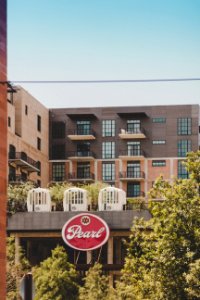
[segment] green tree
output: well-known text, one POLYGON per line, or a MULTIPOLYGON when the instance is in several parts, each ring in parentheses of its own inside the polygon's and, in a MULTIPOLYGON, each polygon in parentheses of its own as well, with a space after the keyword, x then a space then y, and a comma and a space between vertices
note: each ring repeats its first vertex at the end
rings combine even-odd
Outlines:
POLYGON ((60 182, 62 183, 57 182, 49 185, 49 188, 51 196, 52 201, 54 202, 56 206, 56 210, 61 211, 63 210, 63 203, 64 191, 69 188, 72 187, 72 184, 67 182, 60 182))
MULTIPOLYGON (((150 194, 152 200, 149 205, 152 216, 151 220, 147 222, 140 220, 136 220, 132 228, 126 261, 121 280, 117 285, 119 299, 135 299, 142 300, 147 299, 151 300, 162 299, 171 300, 200 299, 200 293, 197 298, 189 298, 188 294, 191 289, 192 280, 188 277, 194 269, 193 265, 200 257, 200 204, 199 189, 200 183, 198 178, 200 165, 200 150, 196 153, 190 153, 185 164, 190 173, 190 179, 179 180, 175 179, 173 183, 164 182, 161 177, 157 180, 150 194), (159 198, 164 201, 154 201, 159 198)), ((195 263, 196 269, 195 278, 198 278, 198 267, 195 263)))
POLYGON ((35 187, 33 182, 27 182, 17 185, 9 185, 7 190, 8 196, 7 208, 8 212, 12 213, 13 214, 17 212, 21 212, 26 211, 26 204, 28 191, 35 187))
POLYGON ((190 264, 190 266, 188 274, 186 274, 186 280, 188 284, 188 288, 186 290, 188 294, 188 299, 194 300, 196 299, 200 299, 200 258, 193 263, 190 264))
POLYGON ((94 210, 97 209, 98 201, 98 199, 99 191, 104 188, 108 186, 108 184, 98 181, 97 182, 90 184, 82 185, 81 187, 89 192, 88 193, 88 194, 91 206, 94 210))
POLYGON ((114 290, 109 285, 109 278, 102 273, 102 265, 98 263, 96 263, 87 271, 86 276, 84 279, 84 286, 79 288, 79 300, 108 300, 116 300, 116 294, 114 290))
POLYGON ((27 273, 30 269, 30 266, 28 261, 25 257, 24 253, 21 247, 19 249, 19 263, 15 263, 15 241, 14 237, 8 237, 7 240, 7 288, 7 292, 6 299, 9 300, 17 300, 19 296, 19 289, 18 291, 19 283, 20 279, 22 279, 23 275, 27 273))
POLYGON ((77 274, 74 265, 68 262, 67 254, 64 248, 58 245, 52 252, 52 256, 48 258, 41 263, 39 267, 35 267, 33 271, 33 276, 36 290, 36 294, 34 300, 51 300, 49 299, 56 300, 74 300, 78 298, 78 293, 77 274))

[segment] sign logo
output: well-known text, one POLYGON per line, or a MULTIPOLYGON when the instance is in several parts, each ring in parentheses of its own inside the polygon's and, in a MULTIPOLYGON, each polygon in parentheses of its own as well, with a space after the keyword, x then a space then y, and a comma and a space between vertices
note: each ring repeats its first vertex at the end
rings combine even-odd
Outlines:
POLYGON ((67 245, 77 250, 85 251, 97 249, 106 243, 109 237, 110 233, 109 227, 105 221, 99 217, 93 214, 87 213, 82 213, 73 217, 64 224, 62 231, 62 235, 63 239, 67 245))

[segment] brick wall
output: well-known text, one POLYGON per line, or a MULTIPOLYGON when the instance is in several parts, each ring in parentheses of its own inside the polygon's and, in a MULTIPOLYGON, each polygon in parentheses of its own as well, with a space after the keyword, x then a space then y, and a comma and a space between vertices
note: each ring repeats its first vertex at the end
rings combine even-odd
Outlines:
MULTIPOLYGON (((7 128, 7 95, 6 97, 7 86, 4 84, 0 84, 0 130, 1 134, 0 151, 0 299, 2 300, 6 299, 5 290, 6 292, 6 278, 5 255, 5 251, 6 229, 6 197, 7 175, 7 132, 6 134, 7 128)), ((0 81, 6 81, 7 77, 6 74, 7 72, 6 63, 7 65, 6 48, 6 0, 0 0, 0 81)))

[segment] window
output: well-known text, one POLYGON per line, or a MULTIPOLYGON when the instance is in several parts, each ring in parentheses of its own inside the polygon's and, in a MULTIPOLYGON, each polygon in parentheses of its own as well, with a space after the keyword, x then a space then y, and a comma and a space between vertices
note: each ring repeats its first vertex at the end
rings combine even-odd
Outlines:
POLYGON ((155 145, 161 145, 166 144, 166 141, 164 140, 154 140, 151 142, 155 145))
POLYGON ((152 162, 152 166, 155 167, 161 167, 166 166, 166 161, 164 160, 153 160, 152 162))
POLYGON ((102 158, 105 159, 115 158, 115 142, 103 142, 102 145, 102 158))
POLYGON ((63 122, 53 122, 52 125, 52 138, 56 138, 54 139, 61 138, 65 138, 65 123, 63 122))
POLYGON ((84 179, 90 178, 90 163, 88 162, 78 162, 77 165, 77 178, 82 179, 83 179, 86 178, 84 179))
POLYGON ((41 150, 41 139, 39 138, 37 138, 37 149, 40 150, 41 150))
POLYGON ((11 127, 11 119, 12 118, 8 117, 8 127, 11 127))
POLYGON ((140 120, 127 120, 127 132, 130 133, 140 133, 141 129, 141 127, 140 120))
POLYGON ((166 118, 164 117, 154 117, 156 118, 152 118, 152 122, 155 123, 166 123, 166 118))
POLYGON ((52 170, 52 180, 55 181, 64 181, 65 179, 65 164, 63 163, 53 163, 52 170))
POLYGON ((128 157, 129 156, 137 156, 141 155, 141 147, 140 142, 127 142, 128 157))
POLYGON ((90 156, 91 152, 90 154, 90 142, 82 142, 84 143, 77 144, 77 156, 82 156, 80 157, 85 156, 90 156))
POLYGON ((41 131, 41 116, 39 115, 37 115, 37 129, 40 133, 41 131))
POLYGON ((127 197, 139 197, 141 194, 140 183, 134 183, 130 182, 128 183, 127 184, 127 197))
POLYGON ((91 133, 91 122, 89 121, 77 121, 77 135, 90 135, 91 133))
POLYGON ((189 175, 185 167, 186 166, 184 166, 182 161, 178 161, 178 178, 181 179, 185 179, 189 178, 189 175))
POLYGON ((56 145, 53 145, 52 148, 52 159, 65 159, 65 144, 60 144, 56 145))
POLYGON ((192 119, 190 118, 178 118, 178 135, 191 135, 192 125, 192 119))
POLYGON ((115 120, 103 120, 102 123, 102 136, 104 137, 108 137, 115 136, 115 120))
POLYGON ((115 181, 115 164, 111 162, 109 163, 105 162, 107 163, 102 163, 102 180, 105 181, 115 181))
POLYGON ((184 157, 188 154, 186 153, 191 151, 191 141, 189 140, 182 140, 178 141, 178 157, 184 157))
POLYGON ((9 159, 15 159, 16 157, 16 149, 14 145, 10 144, 9 147, 9 159))
POLYGON ((25 115, 28 115, 28 107, 29 106, 25 105, 25 115))
POLYGON ((136 162, 127 162, 127 177, 130 178, 139 178, 141 175, 140 162, 134 161, 136 162))
POLYGON ((39 161, 38 160, 36 165, 39 170, 37 173, 38 176, 41 176, 41 162, 39 161))

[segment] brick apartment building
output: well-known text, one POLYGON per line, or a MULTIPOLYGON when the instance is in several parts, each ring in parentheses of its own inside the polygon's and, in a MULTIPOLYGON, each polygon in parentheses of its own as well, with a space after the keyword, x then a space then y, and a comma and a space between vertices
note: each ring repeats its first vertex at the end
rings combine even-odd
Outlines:
POLYGON ((127 193, 127 197, 147 197, 147 193, 155 179, 161 174, 165 180, 171 180, 172 176, 177 176, 184 179, 187 175, 181 162, 185 157, 187 152, 197 150, 199 146, 199 105, 173 105, 171 106, 131 107, 107 107, 99 108, 55 109, 50 110, 50 141, 49 148, 50 170, 50 180, 55 181, 62 181, 67 180, 74 183, 91 182, 98 180, 103 181, 115 186, 123 189, 127 193))
MULTIPOLYGON (((195 151, 199 149, 199 134, 200 114, 198 105, 147 106, 143 107, 107 107, 85 108, 47 109, 27 92, 18 86, 8 96, 8 122, 9 180, 11 184, 32 179, 38 185, 46 188, 47 182, 58 182, 69 181, 75 185, 102 181, 125 190, 127 198, 142 198, 148 202, 148 192, 156 178, 160 175, 165 179, 171 181, 172 177, 187 178, 188 174, 181 163, 185 159, 187 151, 195 151)), ((111 233, 108 242, 99 250, 89 251, 80 253, 64 244, 61 235, 61 231, 63 224, 78 212, 70 212, 58 211, 38 213, 34 212, 26 212, 18 213, 8 218, 7 233, 15 236, 16 248, 20 243, 24 248, 28 258, 33 265, 46 258, 57 244, 63 245, 68 253, 69 260, 77 265, 77 269, 85 271, 90 263, 99 257, 105 271, 109 273, 112 279, 119 275, 124 262, 125 250, 123 240, 129 235, 132 222, 134 217, 142 217, 147 220, 151 217, 147 210, 141 210, 128 208, 121 211, 92 211, 97 215, 104 219, 110 228, 111 233)))
POLYGON ((9 90, 7 103, 8 111, 8 158, 9 168, 8 177, 9 183, 14 184, 21 182, 25 182, 29 180, 33 181, 37 186, 46 186, 49 181, 48 144, 49 146, 49 111, 44 106, 25 90, 19 87, 16 87, 9 90))

